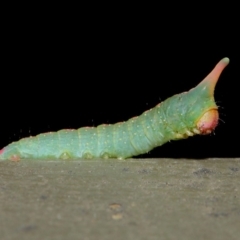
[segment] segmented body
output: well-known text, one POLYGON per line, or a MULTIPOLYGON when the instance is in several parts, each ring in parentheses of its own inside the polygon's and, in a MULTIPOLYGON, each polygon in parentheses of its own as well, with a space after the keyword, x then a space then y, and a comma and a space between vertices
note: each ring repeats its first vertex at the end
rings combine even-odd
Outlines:
POLYGON ((217 107, 213 97, 214 88, 220 74, 230 60, 226 58, 219 62, 211 73, 196 87, 187 92, 175 95, 137 117, 132 118, 127 121, 109 125, 100 125, 97 127, 85 127, 75 130, 63 130, 38 135, 34 137, 24 138, 16 142, 11 143, 0 151, 0 159, 9 159, 13 160, 24 159, 62 159, 75 158, 79 159, 100 158, 116 158, 123 159, 149 152, 150 150, 171 140, 175 140, 184 138, 198 134, 205 134, 209 133, 216 127, 218 119, 217 107))
MULTIPOLYGON (((172 121, 176 121, 180 122, 180 114, 174 113, 170 114, 169 103, 165 102, 156 106, 156 107, 145 112, 141 115, 128 120, 129 121, 108 125, 103 124, 96 127, 84 127, 76 130, 70 129, 61 130, 57 132, 51 132, 37 135, 36 137, 24 138, 16 142, 11 143, 5 150, 5 153, 12 152, 11 156, 14 158, 22 157, 20 158, 36 158, 43 159, 50 158, 54 159, 61 158, 65 159, 70 158, 118 158, 122 159, 148 152, 155 147, 163 144, 171 139, 174 139, 183 137, 177 130, 170 126, 172 121)), ((181 127, 186 135, 193 135, 183 122, 180 123, 181 127)), ((172 102, 176 98, 180 98, 181 94, 172 98, 172 102)))

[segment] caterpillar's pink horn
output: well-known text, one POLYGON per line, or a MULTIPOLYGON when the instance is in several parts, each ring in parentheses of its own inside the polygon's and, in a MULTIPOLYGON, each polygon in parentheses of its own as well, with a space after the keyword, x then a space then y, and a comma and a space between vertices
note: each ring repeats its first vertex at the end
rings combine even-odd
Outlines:
POLYGON ((230 62, 229 58, 226 57, 219 61, 215 67, 204 79, 199 85, 205 86, 209 89, 209 93, 212 97, 213 96, 215 87, 220 75, 224 69, 229 63, 230 62))
MULTIPOLYGON (((220 60, 213 70, 209 73, 205 79, 198 85, 196 89, 200 89, 197 91, 201 91, 202 93, 206 94, 205 96, 209 98, 209 97, 213 99, 214 97, 214 91, 215 87, 220 75, 229 62, 229 58, 222 58, 224 59, 220 60)), ((214 130, 218 123, 219 115, 217 108, 216 106, 215 108, 211 108, 206 111, 197 122, 197 126, 198 130, 200 130, 201 134, 208 134, 212 132, 212 130, 214 130)))

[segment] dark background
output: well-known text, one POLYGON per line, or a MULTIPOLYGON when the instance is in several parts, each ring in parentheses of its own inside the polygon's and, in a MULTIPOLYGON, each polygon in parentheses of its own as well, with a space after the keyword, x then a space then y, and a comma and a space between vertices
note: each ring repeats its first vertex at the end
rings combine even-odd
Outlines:
POLYGON ((209 73, 221 58, 230 57, 230 64, 223 72, 215 91, 215 99, 220 108, 220 121, 215 133, 208 136, 198 136, 184 140, 168 143, 152 151, 143 157, 192 157, 196 158, 215 157, 239 157, 239 146, 238 142, 239 128, 239 93, 238 89, 239 75, 239 47, 236 29, 232 31, 229 27, 230 23, 217 18, 213 22, 203 26, 201 22, 192 24, 190 19, 182 20, 160 19, 159 15, 143 14, 127 17, 121 14, 116 17, 103 15, 93 19, 91 15, 87 18, 61 14, 52 18, 40 15, 34 19, 34 11, 31 17, 21 16, 17 21, 13 21, 3 37, 4 41, 2 59, 1 107, 0 144, 1 148, 13 141, 26 137, 44 132, 59 130, 63 128, 78 128, 84 126, 96 126, 103 123, 113 123, 126 120, 141 113, 174 94, 186 91, 195 86, 209 73))

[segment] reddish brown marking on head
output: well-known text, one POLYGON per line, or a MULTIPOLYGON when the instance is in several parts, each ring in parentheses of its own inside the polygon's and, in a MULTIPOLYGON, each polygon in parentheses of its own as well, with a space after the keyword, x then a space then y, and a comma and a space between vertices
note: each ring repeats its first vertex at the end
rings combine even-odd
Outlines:
POLYGON ((218 110, 216 109, 211 109, 203 114, 201 118, 198 120, 197 125, 198 130, 200 130, 201 134, 208 134, 212 132, 215 128, 217 126, 219 117, 218 110))

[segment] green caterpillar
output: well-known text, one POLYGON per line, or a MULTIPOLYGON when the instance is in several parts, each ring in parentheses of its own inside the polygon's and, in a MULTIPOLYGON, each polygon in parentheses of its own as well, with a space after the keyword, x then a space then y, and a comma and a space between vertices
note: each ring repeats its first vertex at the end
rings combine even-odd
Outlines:
POLYGON ((190 91, 179 94, 173 96, 137 117, 132 118, 127 121, 109 125, 100 125, 97 127, 85 127, 75 130, 63 130, 38 135, 34 137, 24 138, 16 142, 12 143, 0 150, 0 160, 8 159, 12 160, 27 159, 62 159, 75 158, 80 159, 103 158, 113 158, 124 159, 146 153, 155 148, 171 140, 176 140, 186 138, 198 134, 209 134, 214 130, 218 123, 218 108, 214 100, 214 89, 220 75, 229 62, 229 58, 224 58, 219 62, 208 76, 203 81, 190 91))

